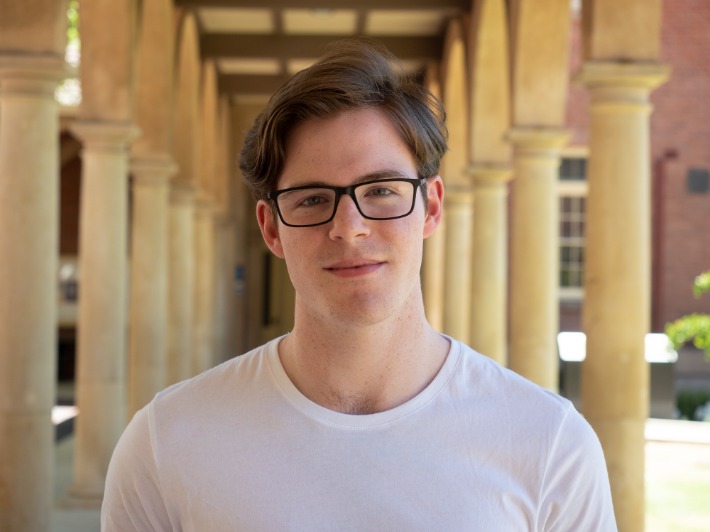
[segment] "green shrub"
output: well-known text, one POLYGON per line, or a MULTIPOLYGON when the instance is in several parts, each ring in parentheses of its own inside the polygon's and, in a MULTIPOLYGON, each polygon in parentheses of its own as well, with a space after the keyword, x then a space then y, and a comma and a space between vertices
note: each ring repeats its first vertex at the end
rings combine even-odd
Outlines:
POLYGON ((676 398, 676 406, 682 419, 695 420, 696 410, 710 401, 710 391, 706 390, 688 389, 683 389, 678 391, 676 398))
MULTIPOLYGON (((670 323, 666 324, 665 332, 676 350, 678 350, 687 343, 692 343, 697 348, 704 351, 706 359, 710 362, 710 314, 702 314, 694 313, 682 317, 670 323)), ((700 297, 703 293, 710 292, 710 270, 697 276, 694 281, 693 290, 695 297, 700 297)))

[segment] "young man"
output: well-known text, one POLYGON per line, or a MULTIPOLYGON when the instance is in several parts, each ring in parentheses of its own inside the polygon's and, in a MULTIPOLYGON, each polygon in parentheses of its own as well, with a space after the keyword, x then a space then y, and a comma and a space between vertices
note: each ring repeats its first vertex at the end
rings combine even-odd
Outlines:
POLYGON ((437 167, 446 147, 443 111, 423 88, 390 68, 390 56, 368 45, 351 42, 333 50, 314 66, 300 73, 276 93, 247 136, 241 159, 242 173, 258 200, 257 217, 267 247, 285 261, 296 292, 295 324, 291 333, 164 391, 134 417, 115 450, 108 476, 102 516, 103 530, 330 530, 607 531, 616 529, 603 455, 595 434, 567 400, 540 389, 455 340, 435 332, 425 319, 419 276, 423 243, 441 221, 444 189, 437 167))

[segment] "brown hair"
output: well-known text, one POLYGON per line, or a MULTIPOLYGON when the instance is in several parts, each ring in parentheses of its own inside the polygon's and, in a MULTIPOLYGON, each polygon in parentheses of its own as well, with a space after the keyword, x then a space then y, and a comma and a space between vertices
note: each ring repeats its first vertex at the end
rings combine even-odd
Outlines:
POLYGON ((354 39, 334 43, 320 60, 310 67, 296 74, 273 95, 246 135, 239 163, 245 182, 256 199, 265 199, 267 194, 274 190, 285 161, 287 136, 295 126, 312 119, 329 117, 347 110, 365 107, 379 108, 388 116, 413 154, 420 177, 429 177, 438 174, 440 161, 447 149, 447 135, 443 105, 422 85, 406 75, 394 56, 385 48, 370 41, 354 39))

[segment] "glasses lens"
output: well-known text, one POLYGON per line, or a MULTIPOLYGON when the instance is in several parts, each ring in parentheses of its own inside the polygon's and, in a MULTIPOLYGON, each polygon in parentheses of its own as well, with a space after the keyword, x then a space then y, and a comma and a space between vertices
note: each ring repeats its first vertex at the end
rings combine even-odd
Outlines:
POLYGON ((312 225, 324 222, 331 217, 334 207, 336 193, 332 189, 313 187, 289 191, 279 195, 277 199, 278 206, 285 223, 292 225, 312 225))
POLYGON ((415 188, 411 182, 399 180, 384 180, 375 182, 365 183, 356 187, 355 192, 361 212, 367 217, 377 219, 397 218, 407 214, 412 210, 415 188))

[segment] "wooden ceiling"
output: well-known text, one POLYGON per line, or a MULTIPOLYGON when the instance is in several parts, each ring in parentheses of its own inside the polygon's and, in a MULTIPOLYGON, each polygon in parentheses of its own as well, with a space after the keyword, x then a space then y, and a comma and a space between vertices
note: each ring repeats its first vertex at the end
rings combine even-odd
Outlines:
POLYGON ((309 65, 322 54, 328 42, 354 36, 364 36, 380 41, 398 57, 409 72, 421 72, 429 60, 441 58, 443 38, 447 21, 470 8, 472 0, 205 0, 175 0, 175 6, 194 9, 200 29, 200 45, 202 58, 214 58, 219 72, 220 90, 236 96, 269 95, 290 76, 309 65))

